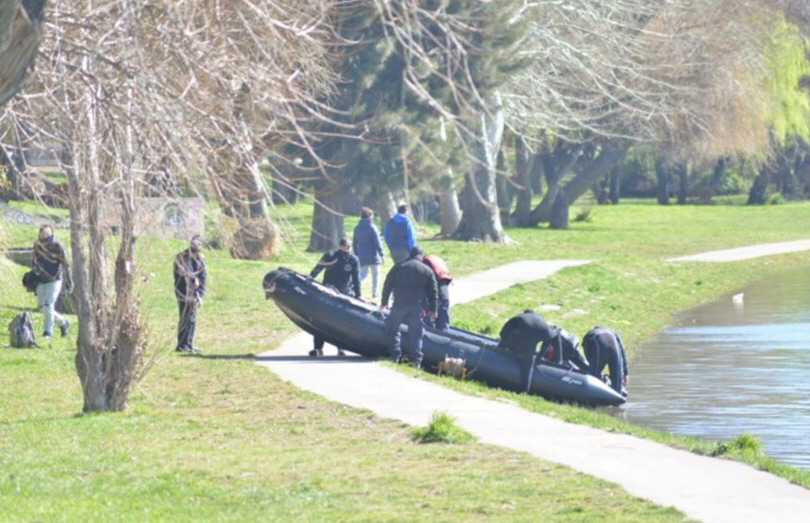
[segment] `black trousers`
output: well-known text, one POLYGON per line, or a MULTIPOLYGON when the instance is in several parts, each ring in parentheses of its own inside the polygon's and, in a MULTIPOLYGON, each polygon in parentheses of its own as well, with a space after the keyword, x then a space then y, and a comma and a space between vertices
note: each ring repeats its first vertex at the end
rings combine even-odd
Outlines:
POLYGON ((622 392, 623 381, 624 361, 620 350, 616 347, 612 345, 603 344, 598 342, 584 346, 585 355, 589 363, 589 372, 592 376, 602 379, 602 372, 606 365, 609 370, 610 384, 613 389, 620 393, 622 392))
POLYGON ((400 329, 400 325, 405 324, 408 329, 406 337, 406 344, 409 361, 415 366, 420 367, 423 358, 422 347, 422 338, 424 331, 422 320, 423 307, 421 305, 403 306, 397 307, 395 304, 386 320, 386 327, 388 332, 390 357, 395 361, 399 361, 402 354, 401 346, 402 342, 400 329))
POLYGON ((182 348, 192 348, 196 324, 197 301, 182 301, 178 300, 179 311, 178 338, 177 347, 182 348))

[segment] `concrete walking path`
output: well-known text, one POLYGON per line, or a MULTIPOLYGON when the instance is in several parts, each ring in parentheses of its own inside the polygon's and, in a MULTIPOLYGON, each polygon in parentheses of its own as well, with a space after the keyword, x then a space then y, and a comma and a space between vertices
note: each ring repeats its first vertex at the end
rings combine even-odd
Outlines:
POLYGON ((810 250, 810 240, 799 240, 795 241, 777 243, 763 244, 737 248, 713 251, 678 257, 669 259, 670 262, 729 262, 745 260, 763 256, 796 252, 810 250))
MULTIPOLYGON (((732 461, 704 457, 639 438, 568 423, 527 411, 506 403, 467 396, 426 381, 412 378, 365 358, 355 356, 312 358, 306 356, 312 342, 310 335, 300 334, 287 340, 277 349, 258 356, 258 362, 294 385, 352 407, 370 410, 381 417, 396 419, 417 426, 426 425, 435 411, 445 412, 454 417, 459 425, 478 437, 481 442, 526 452, 543 460, 554 462, 622 486, 629 493, 663 506, 673 506, 691 518, 716 522, 764 521, 806 521, 810 512, 810 492, 785 480, 732 461)), ((563 268, 586 264, 583 260, 520 261, 455 281, 451 289, 452 303, 463 303, 505 289, 514 284, 544 278, 563 268)))

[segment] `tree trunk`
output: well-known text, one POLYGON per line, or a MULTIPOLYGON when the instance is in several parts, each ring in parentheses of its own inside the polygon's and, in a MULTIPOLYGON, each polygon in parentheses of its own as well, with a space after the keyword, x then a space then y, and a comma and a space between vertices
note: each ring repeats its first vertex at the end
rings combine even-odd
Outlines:
POLYGON ((609 171, 623 160, 629 148, 623 145, 605 144, 601 149, 597 157, 587 165, 569 182, 565 186, 565 193, 569 204, 575 202, 581 195, 585 193, 593 182, 605 176, 609 171))
POLYGON ((342 213, 342 197, 341 192, 342 188, 326 180, 322 179, 316 183, 315 203, 313 213, 310 241, 307 248, 307 252, 324 252, 337 248, 339 240, 344 234, 344 222, 342 213))
POLYGON ((472 123, 471 128, 462 128, 459 134, 471 158, 471 166, 466 176, 466 185, 463 200, 461 221, 454 235, 457 239, 504 243, 507 239, 502 227, 497 199, 495 172, 495 160, 502 136, 504 123, 499 100, 492 98, 489 103, 490 111, 481 113, 477 121, 472 123))
MULTIPOLYGON (((533 194, 533 190, 530 170, 532 166, 529 163, 529 154, 522 137, 517 136, 515 140, 516 170, 516 176, 519 187, 517 191, 517 203, 516 208, 512 216, 512 223, 519 227, 526 227, 531 226, 530 218, 531 212, 531 203, 533 194)), ((537 163, 542 163, 538 158, 537 163)))
POLYGON ((618 165, 611 170, 609 177, 609 199, 612 204, 618 204, 620 200, 621 167, 618 165))
POLYGON ((711 198, 717 194, 719 188, 725 177, 725 173, 728 161, 728 159, 722 156, 716 163, 710 182, 708 193, 708 203, 711 203, 711 198))
POLYGON ((747 202, 748 205, 762 205, 766 203, 767 189, 770 182, 771 175, 769 166, 765 166, 756 178, 749 191, 749 194, 747 202))
POLYGON ((668 189, 669 181, 669 171, 667 163, 664 157, 660 156, 657 160, 655 165, 656 179, 657 180, 656 191, 657 202, 661 205, 669 205, 669 193, 668 189))
POLYGON ((689 167, 687 162, 681 162, 677 168, 677 173, 679 181, 677 202, 679 206, 686 204, 687 200, 689 185, 689 167))
POLYGON ((458 195, 453 186, 439 194, 441 217, 441 227, 440 236, 444 238, 452 237, 458 227, 461 220, 461 211, 459 206, 458 195))
POLYGON ((503 147, 498 151, 496 165, 496 177, 497 199, 499 208, 501 223, 505 225, 509 225, 511 220, 510 218, 511 212, 511 202, 507 167, 503 147))
POLYGON ((542 179, 546 174, 544 169, 545 165, 544 159, 546 155, 540 151, 531 156, 529 176, 532 191, 534 194, 539 196, 543 194, 543 190, 542 179))
POLYGON ((552 208, 550 222, 550 228, 555 229, 567 229, 569 224, 568 217, 569 203, 565 193, 565 189, 560 189, 557 193, 554 204, 552 208))
POLYGON ((4 106, 21 88, 30 66, 35 59, 41 36, 42 11, 46 2, 29 2, 27 6, 18 0, 3 0, 0 4, 0 107, 4 106))
POLYGON ((543 169, 546 176, 547 186, 547 190, 541 202, 532 211, 530 218, 530 226, 536 226, 540 223, 549 221, 553 204, 556 199, 557 193, 560 187, 560 182, 568 171, 574 166, 582 151, 584 145, 580 144, 573 145, 560 143, 553 154, 544 156, 544 165, 543 169))

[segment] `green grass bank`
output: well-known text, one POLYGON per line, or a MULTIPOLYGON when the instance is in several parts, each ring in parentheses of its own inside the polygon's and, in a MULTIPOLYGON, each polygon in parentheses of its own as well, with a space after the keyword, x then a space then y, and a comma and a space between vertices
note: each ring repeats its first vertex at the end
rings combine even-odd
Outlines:
MULTIPOLYGON (((150 328, 149 371, 132 393, 129 411, 117 415, 81 415, 81 393, 73 365, 73 340, 58 338, 41 350, 2 350, 0 357, 0 519, 63 521, 92 520, 433 520, 442 521, 551 519, 577 521, 599 518, 615 521, 682 520, 679 512, 638 500, 612 485, 518 453, 479 444, 417 444, 409 427, 335 404, 296 389, 252 363, 252 355, 268 350, 297 330, 261 293, 261 277, 279 264, 308 271, 319 256, 304 252, 310 208, 304 205, 275 211, 289 236, 282 256, 270 263, 233 261, 222 251, 206 252, 210 287, 199 320, 197 339, 205 357, 184 357, 173 353, 176 309, 171 289, 171 260, 183 242, 140 239, 138 249, 143 314, 150 328)), ((453 322, 464 328, 496 335, 504 319, 527 307, 558 306, 544 316, 579 335, 598 322, 619 329, 631 354, 677 312, 718 296, 768 272, 807 263, 807 253, 769 257, 728 264, 670 264, 665 258, 708 250, 807 237, 803 225, 810 208, 805 203, 754 208, 732 206, 668 207, 638 204, 593 208, 589 221, 572 223, 570 231, 508 230, 512 245, 496 246, 433 240, 434 227, 420 227, 420 244, 445 258, 457 276, 520 259, 581 258, 593 263, 453 309, 453 322)), ((441 381, 470 393, 504 397, 546 414, 655 438, 667 438, 596 413, 451 380, 441 381)), ((0 257, 0 333, 16 311, 34 305, 19 283, 25 268, 0 257)), ((0 223, 0 248, 30 245, 37 229, 0 223)), ((808 486, 806 474, 785 467, 778 472, 808 486)), ((672 437, 671 444, 698 448, 700 443, 672 437)), ((35 314, 38 333, 42 318, 35 314)), ((718 446, 706 443, 707 453, 718 446)))

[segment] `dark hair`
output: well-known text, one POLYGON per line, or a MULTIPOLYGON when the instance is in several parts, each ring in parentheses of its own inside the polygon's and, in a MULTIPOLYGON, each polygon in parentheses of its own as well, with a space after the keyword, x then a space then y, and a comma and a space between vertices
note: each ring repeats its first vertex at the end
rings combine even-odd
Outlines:
POLYGON ((341 238, 339 241, 339 246, 341 247, 345 247, 350 246, 350 244, 347 238, 341 238))
POLYGON ((411 250, 410 252, 410 256, 413 257, 420 256, 424 255, 424 251, 419 246, 414 246, 411 250))
POLYGON ((407 205, 403 204, 402 204, 397 208, 397 212, 401 214, 406 214, 407 212, 407 205))
POLYGON ((362 207, 361 210, 360 216, 363 218, 369 218, 373 216, 373 210, 368 207, 362 207))

